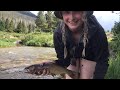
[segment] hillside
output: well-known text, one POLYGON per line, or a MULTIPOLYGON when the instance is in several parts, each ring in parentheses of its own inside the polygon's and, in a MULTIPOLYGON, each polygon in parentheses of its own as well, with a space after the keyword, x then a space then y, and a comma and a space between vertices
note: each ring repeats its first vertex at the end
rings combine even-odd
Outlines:
POLYGON ((0 18, 2 18, 2 17, 6 19, 7 18, 11 20, 12 18, 13 20, 13 21, 15 24, 19 22, 20 21, 24 21, 26 25, 30 24, 35 25, 35 22, 36 16, 29 11, 0 11, 0 18))

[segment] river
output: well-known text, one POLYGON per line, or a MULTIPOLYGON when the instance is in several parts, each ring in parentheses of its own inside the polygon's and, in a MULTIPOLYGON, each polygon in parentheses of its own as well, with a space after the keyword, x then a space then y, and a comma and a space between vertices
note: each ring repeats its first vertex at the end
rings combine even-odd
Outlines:
POLYGON ((32 64, 37 63, 48 60, 55 60, 56 58, 56 56, 54 48, 50 48, 38 47, 32 47, 24 46, 26 47, 21 46, 23 47, 18 47, 4 48, 0 48, 0 68, 10 68, 18 66, 32 64))
MULTIPOLYGON (((13 73, 17 71, 17 72, 23 70, 24 67, 34 64, 39 64, 37 63, 45 62, 51 60, 56 60, 56 54, 54 48, 39 47, 35 47, 21 46, 22 47, 18 47, 4 48, 0 48, 0 79, 2 79, 6 78, 4 79, 8 78, 6 79, 16 78, 18 79, 18 75, 16 75, 20 73, 21 72, 17 73, 13 73)), ((25 77, 26 74, 24 74, 24 76, 20 77, 19 76, 20 80, 22 78, 23 80, 23 77, 26 79, 27 79, 29 75, 28 75, 25 77)), ((33 79, 33 76, 32 77, 33 79)))

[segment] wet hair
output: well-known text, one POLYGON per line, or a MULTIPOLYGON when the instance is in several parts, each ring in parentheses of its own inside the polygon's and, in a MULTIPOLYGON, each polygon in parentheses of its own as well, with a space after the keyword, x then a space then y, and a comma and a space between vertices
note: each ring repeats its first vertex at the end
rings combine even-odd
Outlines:
MULTIPOLYGON (((82 19, 83 23, 83 29, 82 27, 83 31, 83 39, 82 39, 84 47, 82 53, 82 57, 85 57, 85 51, 86 45, 88 42, 88 29, 87 16, 87 12, 85 11, 83 11, 82 19)), ((64 44, 64 60, 67 56, 67 52, 66 43, 66 34, 65 29, 66 27, 64 22, 62 20, 60 25, 61 29, 62 35, 62 40, 64 44)), ((79 40, 79 42, 80 42, 80 41, 79 40)))

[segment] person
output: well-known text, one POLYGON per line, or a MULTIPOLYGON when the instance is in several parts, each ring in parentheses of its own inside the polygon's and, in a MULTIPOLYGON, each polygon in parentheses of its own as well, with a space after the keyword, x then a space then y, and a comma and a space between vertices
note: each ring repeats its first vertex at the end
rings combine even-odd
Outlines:
MULTIPOLYGON (((54 13, 57 18, 59 18, 61 22, 60 23, 56 29, 55 28, 53 38, 54 43, 54 47, 57 55, 58 60, 55 60, 54 63, 61 66, 66 68, 71 71, 76 72, 76 75, 77 79, 104 79, 108 69, 109 63, 108 65, 109 58, 108 60, 109 54, 109 52, 107 38, 105 32, 103 28, 97 20, 95 16, 93 15, 93 11, 55 11, 54 13)), ((69 75, 66 75, 66 79, 71 79, 74 77, 70 77, 69 75)), ((46 70, 49 70, 44 68, 44 75, 46 70)), ((50 63, 45 62, 48 64, 52 64, 50 61, 50 63)))
POLYGON ((56 17, 62 20, 62 21, 54 32, 54 44, 57 57, 59 59, 54 62, 64 67, 67 67, 67 69, 78 72, 79 75, 78 78, 83 79, 104 79, 109 65, 108 63, 109 59, 108 60, 109 54, 107 38, 105 32, 103 28, 97 20, 95 16, 93 15, 93 11, 55 11, 54 13, 56 17))

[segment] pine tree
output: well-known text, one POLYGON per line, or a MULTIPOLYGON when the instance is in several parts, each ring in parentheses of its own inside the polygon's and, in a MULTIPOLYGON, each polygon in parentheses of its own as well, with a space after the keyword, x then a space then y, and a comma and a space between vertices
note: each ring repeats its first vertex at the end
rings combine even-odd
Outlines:
POLYGON ((4 31, 9 32, 9 25, 10 23, 8 17, 5 22, 5 28, 6 30, 4 31))
POLYGON ((13 20, 11 20, 9 27, 9 32, 13 32, 15 28, 14 25, 13 20))
POLYGON ((26 27, 24 22, 22 22, 21 25, 21 32, 24 33, 28 33, 28 31, 27 27, 26 27))
POLYGON ((0 21, 0 31, 5 31, 5 22, 2 18, 0 21))
POLYGON ((3 18, 2 16, 1 20, 5 22, 4 16, 3 18))
POLYGON ((15 30, 14 31, 14 32, 19 33, 23 32, 22 31, 22 25, 21 21, 20 21, 17 26, 15 30))
POLYGON ((40 30, 44 30, 46 27, 46 23, 45 25, 46 21, 45 17, 43 13, 45 12, 43 11, 39 11, 37 17, 36 22, 35 20, 36 25, 40 30))
POLYGON ((57 17, 53 15, 53 20, 52 24, 53 26, 53 30, 56 28, 61 20, 57 18, 55 18, 57 17))
POLYGON ((28 27, 28 33, 34 32, 34 26, 31 24, 29 24, 28 27))
POLYGON ((52 28, 52 18, 53 20, 52 15, 52 11, 47 11, 46 15, 45 13, 46 17, 46 20, 48 24, 48 28, 52 28))
POLYGON ((51 23, 53 23, 53 15, 52 11, 47 11, 46 15, 45 13, 47 24, 47 31, 51 32, 53 30, 53 26, 55 26, 51 23))

